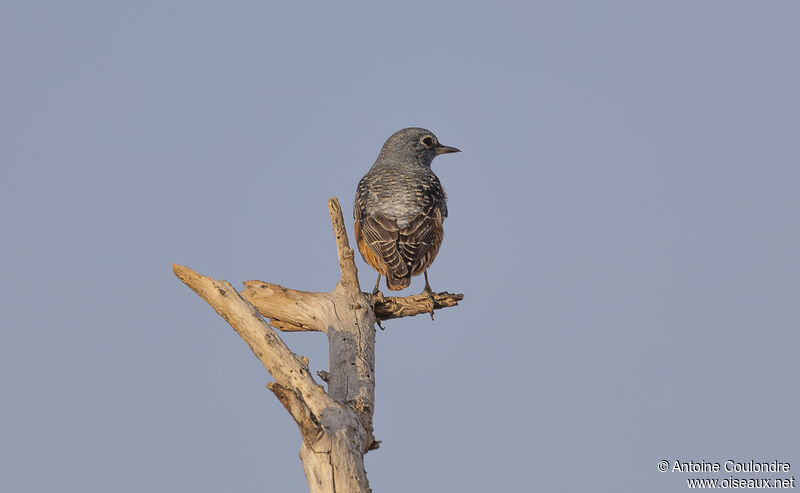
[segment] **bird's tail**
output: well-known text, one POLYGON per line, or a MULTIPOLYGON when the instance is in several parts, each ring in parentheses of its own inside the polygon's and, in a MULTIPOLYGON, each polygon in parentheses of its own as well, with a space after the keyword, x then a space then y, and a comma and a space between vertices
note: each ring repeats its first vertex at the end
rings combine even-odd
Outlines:
POLYGON ((410 285, 411 276, 409 271, 405 276, 399 276, 392 272, 390 272, 386 277, 387 286, 390 290, 394 291, 398 291, 404 289, 410 285))

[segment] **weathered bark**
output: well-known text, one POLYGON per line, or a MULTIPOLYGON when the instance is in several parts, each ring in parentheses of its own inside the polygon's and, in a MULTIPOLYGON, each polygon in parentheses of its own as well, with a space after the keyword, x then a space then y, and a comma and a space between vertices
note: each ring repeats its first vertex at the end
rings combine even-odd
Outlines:
MULTIPOLYGON (((314 298, 307 296, 319 294, 287 289, 277 285, 255 280, 244 282, 246 289, 241 292, 242 296, 247 300, 263 315, 271 319, 270 323, 273 327, 285 332, 310 331, 327 331, 313 317, 313 309, 306 313, 301 317, 294 315, 288 315, 275 308, 276 302, 283 296, 297 296, 297 307, 311 308, 310 300, 314 298), (287 316, 293 319, 294 323, 285 321, 287 316)), ((373 308, 375 319, 379 321, 430 313, 432 308, 437 309, 455 306, 463 299, 463 294, 435 293, 431 296, 421 294, 404 297, 385 297, 380 293, 376 295, 364 293, 373 308)))
POLYGON ((370 492, 363 460, 365 453, 379 446, 373 435, 375 322, 379 320, 432 312, 435 308, 454 306, 463 296, 446 293, 413 296, 406 298, 374 296, 361 292, 352 250, 349 245, 338 199, 332 198, 329 202, 329 210, 336 238, 341 277, 334 289, 327 293, 299 291, 260 281, 245 281, 246 289, 240 294, 229 283, 201 275, 184 266, 173 265, 174 273, 218 312, 249 346, 275 380, 267 385, 298 424, 302 439, 300 455, 311 493, 370 492), (310 375, 307 358, 293 354, 272 327, 285 331, 315 331, 327 334, 329 341, 329 371, 318 373, 328 385, 327 393, 310 375))

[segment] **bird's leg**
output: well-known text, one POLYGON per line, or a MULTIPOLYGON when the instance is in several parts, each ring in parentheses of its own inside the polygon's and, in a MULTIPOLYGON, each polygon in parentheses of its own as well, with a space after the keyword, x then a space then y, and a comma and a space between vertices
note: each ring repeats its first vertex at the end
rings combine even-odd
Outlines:
POLYGON ((375 286, 372 292, 373 295, 376 295, 378 292, 379 294, 379 287, 381 276, 380 272, 378 275, 378 277, 375 286))
POLYGON ((431 295, 433 292, 429 284, 427 273, 427 269, 424 272, 425 283, 425 287, 423 291, 424 295, 425 294, 431 295))
POLYGON ((379 274, 376 283, 374 290, 372 292, 372 303, 373 309, 376 304, 384 302, 384 298, 383 293, 381 293, 379 289, 381 274, 379 274))
POLYGON ((427 273, 427 268, 424 272, 425 283, 425 287, 422 294, 426 294, 430 301, 430 311, 431 319, 434 320, 434 313, 435 299, 433 295, 434 294, 429 284, 427 273))

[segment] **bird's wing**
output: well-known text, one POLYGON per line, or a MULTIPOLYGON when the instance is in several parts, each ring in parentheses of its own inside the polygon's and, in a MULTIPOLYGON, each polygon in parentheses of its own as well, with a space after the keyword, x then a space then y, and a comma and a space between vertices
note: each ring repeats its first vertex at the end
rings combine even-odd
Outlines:
POLYGON ((397 221, 379 213, 365 216, 360 219, 360 232, 365 242, 372 251, 381 258, 387 266, 389 272, 396 277, 405 277, 409 269, 400 253, 398 249, 398 240, 400 236, 400 229, 398 226, 397 221))
POLYGON ((435 204, 412 219, 407 227, 399 230, 399 240, 400 254, 404 263, 409 267, 413 275, 417 275, 429 267, 437 254, 443 238, 443 213, 442 208, 435 204))

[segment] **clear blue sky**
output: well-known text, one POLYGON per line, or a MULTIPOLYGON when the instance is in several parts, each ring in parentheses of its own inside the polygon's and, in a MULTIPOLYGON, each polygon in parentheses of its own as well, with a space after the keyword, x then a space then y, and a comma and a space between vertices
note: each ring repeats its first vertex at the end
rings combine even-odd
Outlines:
MULTIPOLYGON (((464 304, 437 315, 389 322, 377 338, 376 436, 383 446, 367 455, 367 470, 374 492, 441 491, 684 491, 689 474, 657 472, 659 459, 789 461, 800 477, 798 364, 800 279, 800 94, 800 4, 786 1, 556 2, 375 2, 296 5, 292 2, 7 2, 0 4, 0 289, 0 389, 0 490, 12 492, 305 491, 296 425, 265 386, 270 377, 226 323, 171 274, 173 261, 235 284, 255 278, 299 289, 329 290, 339 275, 325 200, 337 195, 349 217, 356 182, 372 164, 386 136, 405 126, 425 126, 463 153, 438 158, 433 165, 450 198, 444 245, 429 274, 434 289, 465 293, 464 304)), ((284 339, 317 370, 327 367, 327 344, 320 334, 289 334, 284 339)), ((371 289, 375 273, 359 260, 363 285, 371 289)), ((408 293, 423 289, 418 277, 408 293)))

